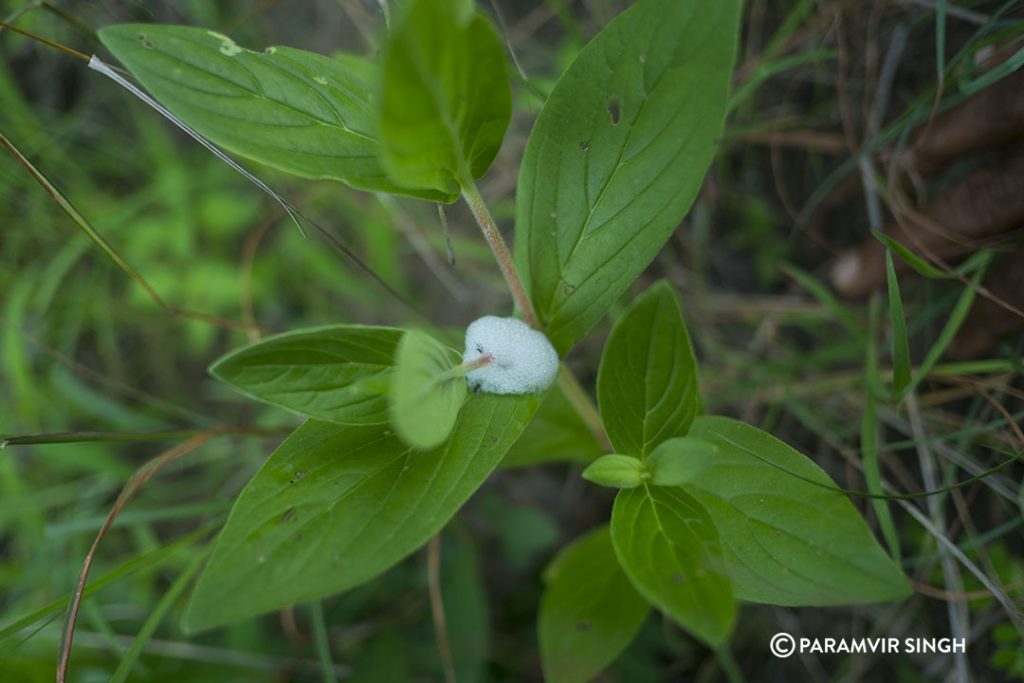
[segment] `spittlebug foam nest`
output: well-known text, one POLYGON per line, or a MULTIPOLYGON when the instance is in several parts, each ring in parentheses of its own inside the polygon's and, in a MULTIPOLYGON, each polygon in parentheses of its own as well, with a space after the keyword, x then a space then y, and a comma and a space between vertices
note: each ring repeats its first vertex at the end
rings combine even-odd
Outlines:
POLYGON ((466 330, 466 346, 463 361, 468 364, 489 356, 490 362, 467 373, 466 377, 470 387, 475 391, 497 394, 525 394, 542 392, 554 382, 559 368, 558 354, 545 335, 518 319, 486 316, 471 323, 466 330))

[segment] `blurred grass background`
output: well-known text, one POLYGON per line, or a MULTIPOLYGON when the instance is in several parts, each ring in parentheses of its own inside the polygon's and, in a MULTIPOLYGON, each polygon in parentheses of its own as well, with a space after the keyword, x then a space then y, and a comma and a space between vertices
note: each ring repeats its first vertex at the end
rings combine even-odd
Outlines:
MULTIPOLYGON (((824 282, 835 254, 870 237, 872 202, 888 202, 885 190, 864 190, 862 155, 875 159, 881 176, 887 156, 933 113, 965 98, 954 82, 968 77, 978 51, 1017 40, 1024 31, 1024 8, 1014 2, 749 0, 732 113, 718 159, 690 216, 633 292, 664 276, 680 290, 699 356, 708 409, 749 420, 802 449, 847 488, 865 490, 863 438, 877 442, 883 477, 904 492, 938 488, 991 467, 1022 448, 1017 425, 1023 413, 1019 334, 970 364, 942 361, 909 404, 881 403, 865 427, 865 362, 870 350, 891 368, 886 306, 832 298, 824 282), (786 274, 788 263, 807 273, 820 292, 786 274)), ((171 306, 276 331, 340 322, 407 324, 419 321, 324 240, 301 235, 273 201, 112 82, 72 58, 5 29, 0 35, 0 129, 171 306)), ((71 666, 74 681, 406 681, 442 680, 427 594, 424 557, 417 555, 360 589, 208 634, 183 634, 177 624, 189 578, 239 490, 274 447, 277 437, 221 437, 166 467, 132 501, 99 548, 90 579, 97 592, 83 602, 71 666), (131 672, 117 668, 136 641, 140 657, 131 672)), ((287 429, 296 418, 239 397, 204 374, 209 362, 252 338, 245 331, 169 314, 95 246, 10 153, 0 154, 0 435, 205 429, 220 425, 287 429)), ((731 647, 750 681, 955 680, 965 666, 979 682, 1024 677, 1024 649, 1019 628, 969 569, 943 567, 939 530, 1019 605, 1024 583, 1019 465, 968 486, 912 505, 933 521, 931 531, 891 504, 902 561, 919 593, 905 604, 823 609, 745 607, 731 647), (772 658, 766 643, 779 630, 816 637, 967 635, 968 656, 772 658)), ((443 539, 445 602, 460 681, 539 681, 534 624, 543 567, 559 546, 606 517, 611 496, 581 481, 577 464, 503 470, 472 500, 443 539)), ((0 452, 0 682, 51 680, 55 664, 63 603, 119 489, 137 468, 176 441, 82 441, 9 447, 0 452)), ((459 329, 480 314, 510 310, 498 271, 465 210, 446 208, 457 264, 449 267, 437 210, 428 204, 355 193, 335 183, 299 181, 250 163, 249 167, 350 247, 433 323, 459 329)), ((96 27, 123 21, 183 22, 225 32, 247 48, 283 44, 324 52, 376 53, 382 24, 380 5, 372 0, 85 1, 31 2, 4 0, 0 6, 11 23, 85 52, 107 56, 91 34, 96 27)), ((517 60, 516 115, 499 159, 481 186, 497 218, 511 229, 518 160, 543 97, 580 46, 628 3, 618 0, 497 0, 479 5, 499 21, 517 60)), ((720 680, 716 657, 668 622, 652 617, 627 653, 602 681, 720 680)), ((913 358, 920 360, 932 347, 964 287, 960 282, 924 280, 901 274, 913 358)), ((584 382, 593 382, 607 322, 568 359, 584 382)), ((986 161, 956 163, 935 188, 986 161)), ((878 507, 854 500, 876 529, 878 507)), ((519 450, 520 463, 546 456, 519 450)))

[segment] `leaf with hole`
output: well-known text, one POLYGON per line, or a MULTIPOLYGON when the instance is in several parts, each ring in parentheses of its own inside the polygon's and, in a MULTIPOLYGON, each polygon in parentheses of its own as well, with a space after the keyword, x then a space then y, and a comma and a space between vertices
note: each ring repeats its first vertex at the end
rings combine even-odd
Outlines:
POLYGON ((695 416, 702 412, 696 361, 676 295, 667 283, 660 282, 647 290, 633 302, 615 325, 602 354, 597 383, 598 398, 602 420, 612 444, 621 452, 643 459, 660 443, 670 438, 685 435, 695 416))
POLYGON ((515 260, 548 337, 562 356, 593 327, 663 246, 689 209, 716 149, 723 124, 736 49, 741 1, 683 2, 676 0, 641 0, 621 14, 585 46, 551 92, 529 138, 517 183, 515 260))
POLYGON ((350 54, 334 58, 289 47, 269 47, 262 53, 242 48, 227 36, 195 27, 152 24, 118 24, 99 30, 100 40, 164 107, 207 139, 232 152, 301 177, 338 180, 356 189, 402 193, 432 199, 440 198, 436 192, 402 188, 389 179, 379 160, 380 151, 376 135, 374 94, 378 77, 374 64, 350 54))
POLYGON ((511 114, 511 95, 504 46, 487 19, 475 11, 472 0, 410 0, 399 14, 385 48, 379 126, 381 132, 383 161, 393 180, 402 185, 430 193, 443 201, 452 202, 460 196, 463 186, 486 171, 500 148, 511 114))
POLYGON ((413 329, 406 332, 399 343, 395 356, 395 365, 391 378, 390 395, 390 409, 391 423, 402 440, 417 449, 426 450, 441 445, 451 432, 467 393, 467 384, 464 376, 458 372, 459 356, 425 332, 413 329))
POLYGON ((191 630, 210 628, 349 589, 376 576, 410 554, 440 530, 490 474, 536 410, 538 396, 473 395, 468 399, 446 444, 432 451, 416 452, 394 436, 386 425, 350 427, 309 420, 284 441, 240 494, 194 592, 183 623, 191 630))
POLYGON ((387 391, 396 348, 402 335, 402 330, 394 328, 348 325, 335 325, 295 331, 273 336, 225 355, 210 367, 211 374, 251 397, 309 417, 347 425, 386 424, 388 419, 387 391))
POLYGON ((629 645, 650 611, 649 604, 635 589, 619 565, 614 552, 608 527, 604 526, 590 532, 563 549, 545 571, 545 588, 541 598, 538 617, 538 633, 545 680, 551 683, 585 683, 593 678, 629 645))
POLYGON ((681 489, 646 486, 620 491, 616 497, 611 518, 611 534, 616 556, 631 582, 644 597, 694 635, 711 646, 721 645, 728 637, 735 619, 736 607, 730 580, 727 574, 719 535, 708 513, 698 501, 681 489))
MULTIPOLYGON (((725 558, 738 599, 789 606, 834 605, 899 600, 911 593, 906 578, 882 549, 856 509, 821 468, 786 444, 754 427, 728 418, 704 416, 696 419, 688 435, 713 443, 718 449, 713 453, 680 452, 681 485, 697 499, 709 513, 721 535, 725 558)), ((671 449, 675 441, 668 441, 661 448, 671 449)))

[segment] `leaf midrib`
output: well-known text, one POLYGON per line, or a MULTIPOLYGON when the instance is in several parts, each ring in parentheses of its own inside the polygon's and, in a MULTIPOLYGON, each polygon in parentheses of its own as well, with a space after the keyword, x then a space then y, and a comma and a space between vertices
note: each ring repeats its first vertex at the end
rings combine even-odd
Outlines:
MULTIPOLYGON (((244 92, 250 98, 267 102, 288 110, 311 121, 315 124, 334 129, 373 144, 378 143, 375 139, 344 124, 323 120, 288 103, 268 96, 263 93, 259 80, 248 67, 239 60, 236 61, 237 66, 245 71, 253 79, 255 90, 230 80, 221 75, 201 68, 180 58, 174 54, 156 46, 157 52, 184 67, 227 84, 244 92)), ((296 77, 272 62, 268 56, 245 48, 241 48, 246 56, 258 60, 260 65, 264 66, 263 62, 267 62, 280 72, 286 74, 290 82, 300 84, 321 98, 326 99, 312 85, 296 77)), ((160 71, 143 67, 135 71, 143 71, 188 90, 204 92, 160 71)), ((338 115, 337 109, 331 103, 327 106, 338 115)), ((204 43, 196 43, 206 49, 214 49, 204 43)), ((219 113, 210 110, 206 110, 210 113, 219 113)))

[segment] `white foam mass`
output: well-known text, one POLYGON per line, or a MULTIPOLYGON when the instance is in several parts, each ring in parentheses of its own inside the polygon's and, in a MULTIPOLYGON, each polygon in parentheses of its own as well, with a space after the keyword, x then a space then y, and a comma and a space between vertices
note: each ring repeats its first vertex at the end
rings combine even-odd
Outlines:
POLYGON ((466 376, 470 387, 475 391, 498 394, 525 394, 542 392, 554 382, 559 368, 559 359, 556 351, 543 333, 533 329, 521 320, 494 316, 486 316, 471 323, 466 331, 464 362, 470 363, 488 355, 493 360, 488 364, 470 371, 466 376))

